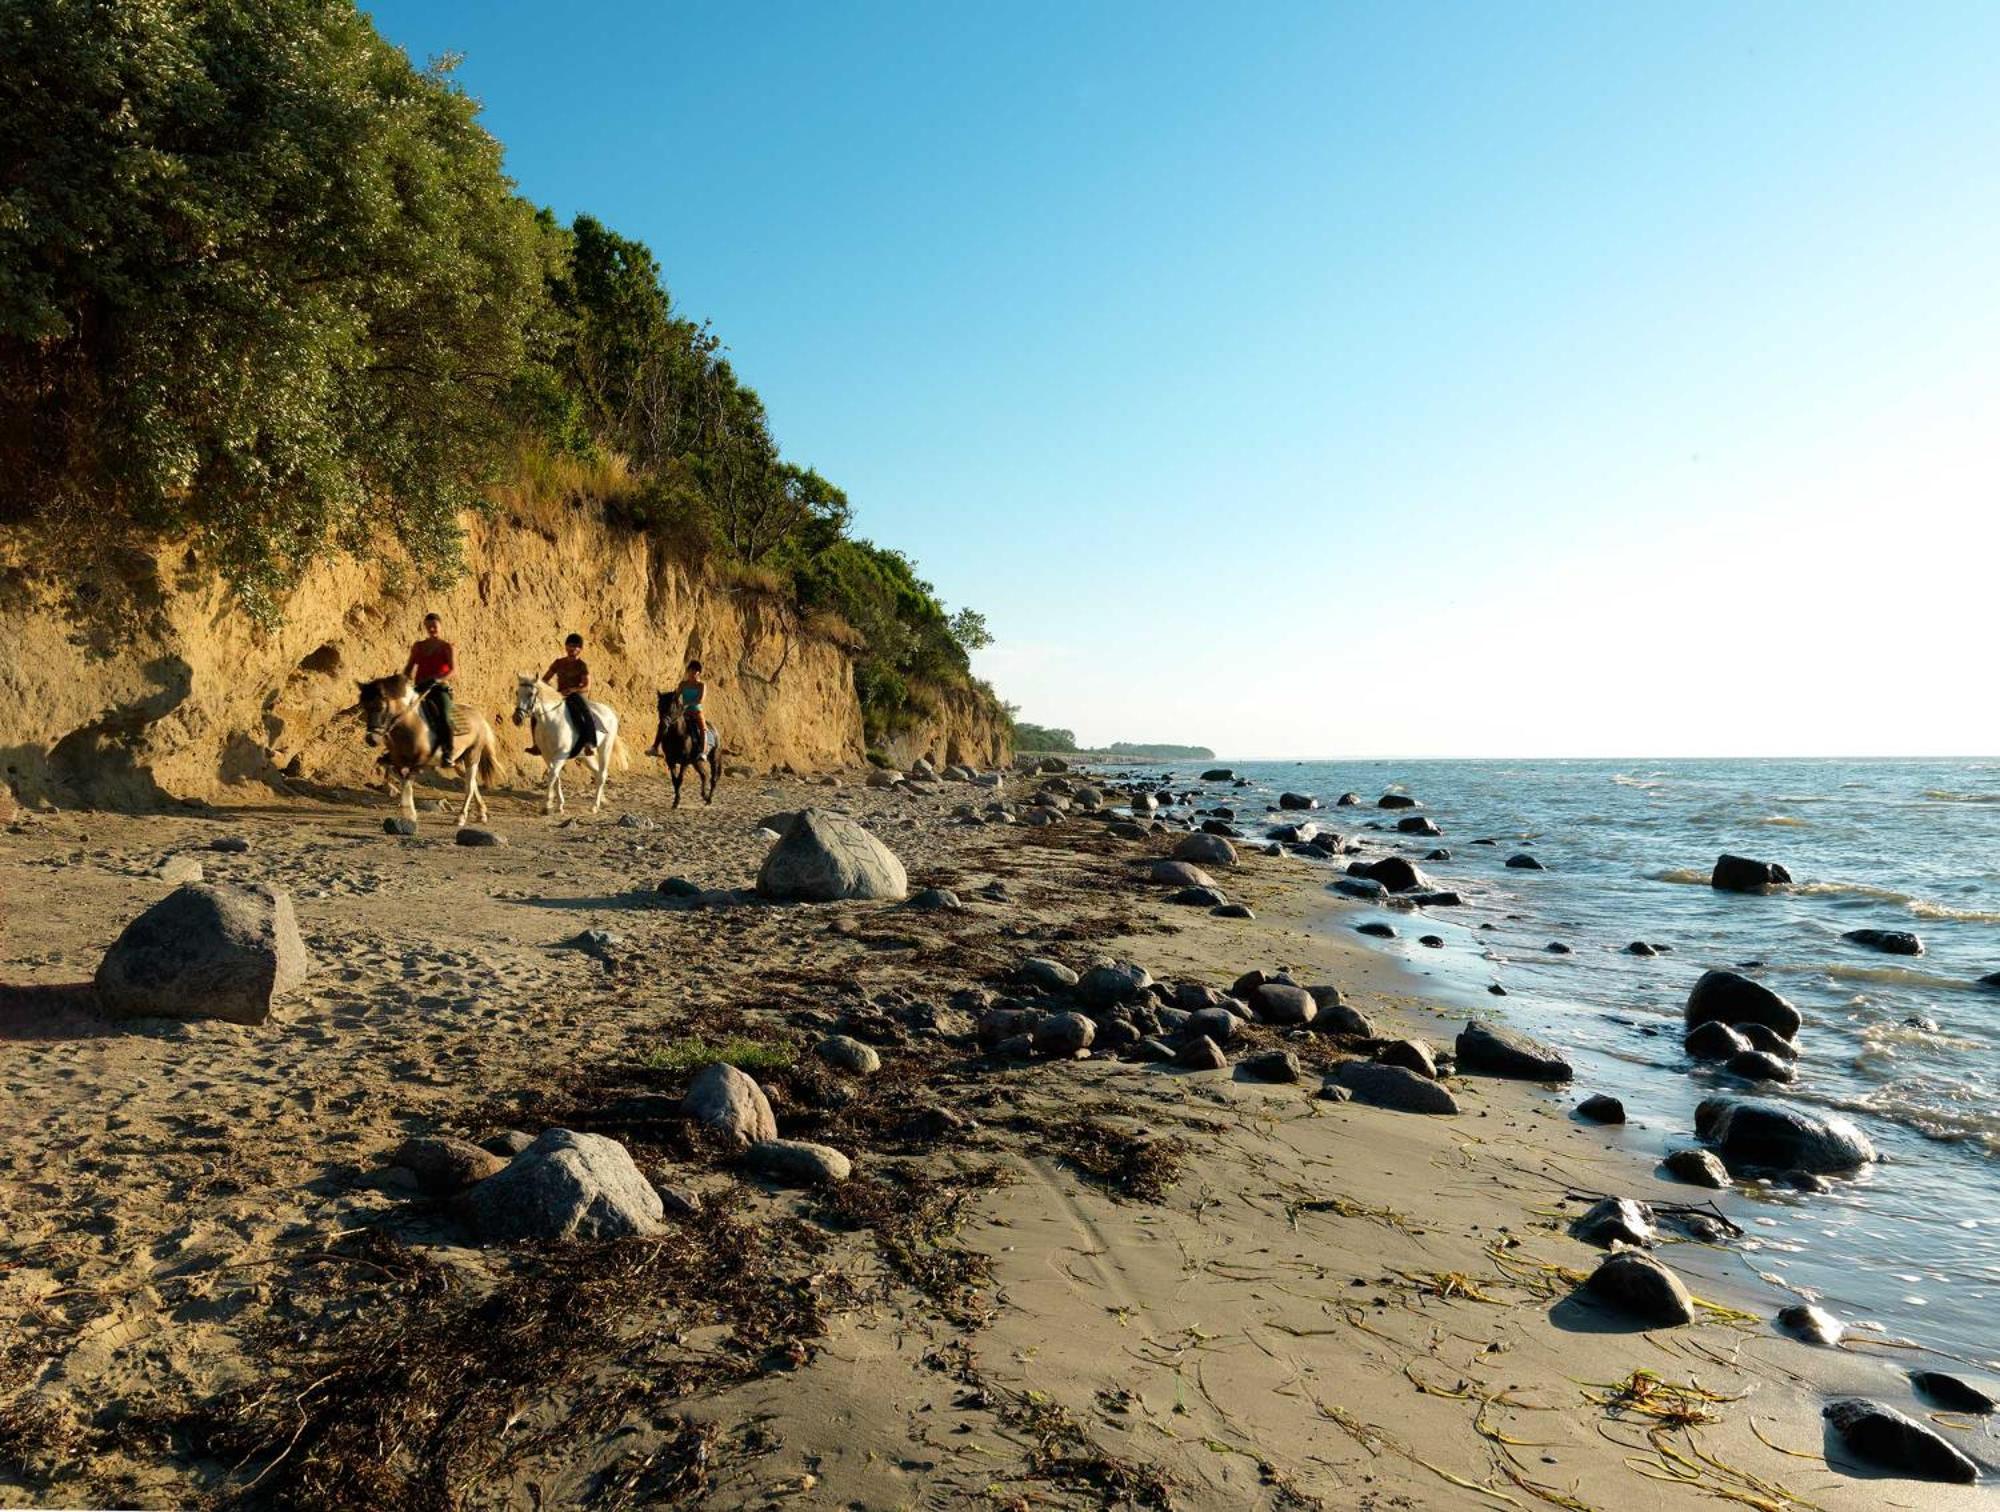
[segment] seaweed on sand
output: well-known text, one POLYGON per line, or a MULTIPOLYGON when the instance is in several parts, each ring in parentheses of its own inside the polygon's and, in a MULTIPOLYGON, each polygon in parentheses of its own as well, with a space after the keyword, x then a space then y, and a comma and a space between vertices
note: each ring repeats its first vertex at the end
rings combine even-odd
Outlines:
MULTIPOLYGON (((1068 1411, 1041 1392, 1029 1391, 1002 1395, 994 1404, 1001 1421, 1030 1438, 1027 1459, 1027 1475, 1067 1490, 1095 1496, 1106 1506, 1133 1506, 1164 1511, 1172 1506, 1173 1481, 1158 1468, 1112 1455, 1087 1432, 1068 1411)), ((986 1387, 989 1398, 997 1394, 995 1388, 986 1387)))
POLYGON ((969 1327, 985 1322, 986 1312, 979 1299, 979 1289, 990 1277, 989 1257, 953 1243, 973 1198, 1012 1179, 997 1168, 986 1167, 939 1178, 909 1168, 895 1169, 882 1176, 860 1176, 827 1191, 821 1203, 828 1216, 845 1227, 870 1230, 885 1261, 896 1275, 937 1304, 951 1321, 969 1327))
POLYGON ((1046 1151, 1119 1199, 1161 1203, 1180 1174, 1191 1151, 1187 1142, 1177 1137, 1162 1137, 1121 1128, 1100 1118, 1081 1113, 1049 1124, 1028 1124, 1031 1133, 1046 1151))

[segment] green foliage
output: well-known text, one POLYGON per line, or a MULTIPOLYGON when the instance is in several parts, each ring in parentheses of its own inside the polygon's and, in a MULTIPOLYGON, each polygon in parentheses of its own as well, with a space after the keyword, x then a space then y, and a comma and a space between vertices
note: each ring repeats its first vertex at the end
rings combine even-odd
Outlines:
POLYGON ((796 566, 795 588, 802 606, 836 612, 858 631, 866 644, 855 671, 867 736, 872 740, 904 728, 932 708, 929 688, 970 685, 968 656, 932 586, 917 576, 913 563, 901 553, 860 540, 841 538, 796 566))
POLYGON ((1078 749, 1076 738, 1072 730, 1055 727, 1045 727, 1025 721, 1015 720, 1013 726, 1015 747, 1022 751, 1045 752, 1070 752, 1078 749))
POLYGON ((1113 742, 1104 749, 1110 755, 1161 760, 1213 760, 1216 752, 1204 746, 1155 743, 1113 742))
POLYGON ((784 1042, 754 1040, 734 1035, 713 1043, 698 1036, 682 1036, 645 1050, 639 1059, 644 1067, 676 1077, 687 1076, 712 1064, 726 1063, 750 1074, 789 1069, 796 1061, 796 1047, 784 1042))
POLYGON ((139 0, 9 0, 0 22, 0 442, 7 449, 1 511, 62 521, 111 515, 192 538, 262 618, 308 562, 332 547, 372 555, 393 541, 427 579, 456 568, 459 511, 478 503, 506 428, 536 286, 535 221, 502 174, 500 153, 444 64, 419 72, 344 0, 223 0, 198 6, 139 0))

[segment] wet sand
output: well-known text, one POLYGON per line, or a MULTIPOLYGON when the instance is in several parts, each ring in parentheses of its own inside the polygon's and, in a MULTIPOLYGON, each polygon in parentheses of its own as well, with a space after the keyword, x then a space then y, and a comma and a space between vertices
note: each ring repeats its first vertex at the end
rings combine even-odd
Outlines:
MULTIPOLYGON (((1908 1361, 1878 1344, 1815 1350, 1729 1309, 1692 1243, 1662 1251, 1715 1310, 1689 1328, 1635 1332, 1569 1295, 1599 1253, 1566 1236, 1571 1190, 1690 1202, 1568 1109, 1578 1096, 1482 1078, 1454 1079, 1461 1115, 1435 1119, 1315 1098, 1320 1076, 1284 1086, 1106 1059, 1002 1063, 970 1043, 974 1012, 1026 955, 1129 957, 1163 980, 1226 985, 1252 966, 1336 984, 1382 1028, 1448 1041, 1462 1021, 1424 1003, 1415 980, 1330 931, 1318 877, 1293 860, 1250 855, 1217 882, 1259 914, 1247 923, 1173 906, 1130 865, 1167 841, 1117 842, 1083 817, 1047 830, 953 824, 951 808, 989 796, 957 785, 929 797, 785 780, 727 782, 714 806, 670 813, 656 773, 615 780, 606 812, 550 822, 517 790, 494 804, 504 848, 458 848, 430 790, 418 839, 386 837, 380 796, 165 816, 43 815, 0 837, 0 1056, 0 1502, 9 1505, 622 1505, 1368 1507, 1973 1506, 1981 1491, 1867 1477, 1827 1464, 1818 1407, 1832 1389, 1887 1393, 1908 1361), (187 851, 208 874, 287 887, 318 971, 268 1025, 99 1021, 80 987, 122 925, 168 890, 159 864, 187 851), (476 1246, 444 1205, 399 1186, 384 1160, 408 1134, 533 1132, 558 1123, 620 1137, 654 1181, 693 1200, 664 1240, 544 1249, 476 1246), (661 878, 745 889, 766 847, 757 818, 811 802, 863 816, 923 885, 956 889, 964 910, 662 902, 661 878), (695 1043, 761 1045, 782 1131, 851 1154, 855 1179, 826 1194, 772 1188, 672 1115, 695 1043), (1680 1427, 1615 1400, 1636 1370, 1704 1391, 1680 1427), (809 1047, 836 1027, 879 1045, 885 1068, 862 1082, 819 1067, 809 1047), (587 928, 615 934, 605 958, 565 944, 587 928), (249 840, 240 856, 199 849, 223 834, 249 840)), ((1949 1438, 1991 1463, 1989 1428, 1948 1429, 1949 1438)), ((1312 1035, 1293 1047, 1320 1064, 1336 1049, 1312 1035)))

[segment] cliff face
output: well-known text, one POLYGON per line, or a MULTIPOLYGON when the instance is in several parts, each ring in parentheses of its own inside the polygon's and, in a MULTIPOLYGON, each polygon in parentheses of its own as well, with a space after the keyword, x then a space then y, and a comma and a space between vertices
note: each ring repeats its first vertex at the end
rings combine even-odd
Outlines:
MULTIPOLYGON (((355 702, 357 681, 400 670, 426 610, 438 611, 458 654, 457 696, 500 724, 512 710, 517 673, 544 671, 571 629, 585 636, 595 690, 621 713, 621 738, 636 768, 654 730, 655 690, 673 686, 688 658, 705 662, 710 717, 720 728, 729 769, 811 771, 857 763, 864 751, 850 658, 840 645, 804 632, 786 605, 697 576, 640 534, 608 526, 585 511, 554 511, 548 520, 474 521, 467 544, 468 575, 446 593, 398 589, 378 570, 343 561, 316 568, 289 601, 284 625, 269 633, 252 627, 217 584, 197 580, 179 548, 132 550, 85 574, 48 572, 26 539, 0 533, 0 779, 23 800, 133 808, 175 799, 220 799, 287 779, 298 788, 366 783, 374 767, 356 721, 337 712, 355 702)), ((950 759, 998 760, 1004 745, 970 696, 947 704, 927 742, 950 759)), ((512 780, 542 770, 510 723, 501 744, 516 757, 512 780)))

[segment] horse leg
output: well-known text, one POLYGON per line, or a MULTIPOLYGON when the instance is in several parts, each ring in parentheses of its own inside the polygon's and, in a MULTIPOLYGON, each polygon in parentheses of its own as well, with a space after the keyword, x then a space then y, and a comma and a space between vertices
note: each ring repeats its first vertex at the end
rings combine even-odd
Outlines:
POLYGON ((673 808, 677 810, 680 805, 682 784, 684 776, 684 767, 670 761, 670 771, 674 791, 673 808))
POLYGON ((548 762, 548 781, 545 793, 545 815, 551 815, 559 811, 565 802, 561 782, 561 771, 566 762, 566 757, 544 757, 548 762))
POLYGON ((478 763, 475 753, 468 752, 465 764, 466 770, 466 792, 458 822, 461 828, 468 823, 475 800, 480 802, 482 820, 485 816, 483 801, 479 799, 478 776, 478 763))
POLYGON ((417 815, 414 798, 414 770, 405 770, 402 777, 400 808, 403 817, 413 822, 417 819, 417 815))
POLYGON ((593 804, 593 812, 601 810, 604 800, 615 737, 612 736, 599 746, 595 758, 597 781, 595 796, 593 804))

